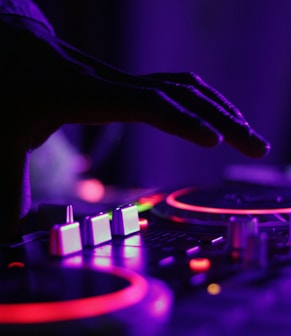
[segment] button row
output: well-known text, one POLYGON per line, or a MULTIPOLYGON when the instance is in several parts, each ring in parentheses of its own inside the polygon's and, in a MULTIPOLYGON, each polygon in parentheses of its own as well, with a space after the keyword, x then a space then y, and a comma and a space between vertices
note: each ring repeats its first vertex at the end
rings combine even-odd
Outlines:
POLYGON ((139 218, 137 206, 134 204, 130 204, 116 208, 113 211, 111 221, 108 213, 100 213, 94 217, 86 216, 81 224, 77 221, 74 222, 72 206, 67 206, 64 210, 66 214, 65 223, 53 224, 50 229, 50 236, 49 249, 50 255, 57 256, 65 256, 69 254, 81 251, 83 246, 90 246, 92 247, 111 240, 113 236, 125 236, 140 231, 139 218))

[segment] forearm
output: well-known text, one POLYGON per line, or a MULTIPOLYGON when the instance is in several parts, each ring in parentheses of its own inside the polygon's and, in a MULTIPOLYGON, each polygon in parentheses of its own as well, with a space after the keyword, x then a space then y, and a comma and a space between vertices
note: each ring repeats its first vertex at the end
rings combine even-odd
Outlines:
POLYGON ((31 206, 30 184, 29 177, 29 154, 19 149, 20 144, 15 141, 9 144, 7 140, 3 139, 1 143, 6 145, 1 147, 0 168, 0 218, 0 243, 11 243, 19 240, 22 232, 21 222, 28 213, 31 206))

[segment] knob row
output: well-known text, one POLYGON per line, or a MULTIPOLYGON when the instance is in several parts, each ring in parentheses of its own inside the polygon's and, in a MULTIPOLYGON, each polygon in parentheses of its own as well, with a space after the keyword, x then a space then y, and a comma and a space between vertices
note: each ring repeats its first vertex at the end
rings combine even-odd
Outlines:
POLYGON ((117 208, 113 210, 111 219, 109 213, 100 213, 95 216, 86 216, 82 223, 74 220, 72 206, 65 210, 66 212, 66 223, 61 223, 53 224, 50 229, 49 248, 50 255, 57 256, 65 256, 69 254, 81 251, 84 246, 95 246, 111 240, 113 236, 125 236, 140 231, 138 209, 135 204, 129 204, 117 208))

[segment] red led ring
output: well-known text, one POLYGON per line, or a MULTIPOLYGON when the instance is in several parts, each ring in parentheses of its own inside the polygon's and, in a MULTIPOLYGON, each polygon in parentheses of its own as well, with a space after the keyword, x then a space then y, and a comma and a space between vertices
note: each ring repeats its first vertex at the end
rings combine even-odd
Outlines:
POLYGON ((287 213, 291 213, 291 207, 283 208, 259 209, 240 209, 224 208, 220 208, 201 206, 186 203, 178 201, 177 198, 183 196, 193 189, 191 188, 184 188, 174 192, 170 194, 166 197, 166 203, 171 206, 178 209, 196 212, 210 213, 215 214, 236 214, 243 215, 252 214, 257 215, 264 214, 287 213))
POLYGON ((89 297, 63 301, 23 303, 0 304, 0 324, 29 324, 55 322, 65 321, 93 317, 111 313, 138 303, 145 297, 148 289, 148 284, 145 278, 138 274, 127 269, 116 267, 108 267, 99 269, 105 271, 111 274, 122 278, 130 282, 129 286, 123 289, 110 293, 89 297))

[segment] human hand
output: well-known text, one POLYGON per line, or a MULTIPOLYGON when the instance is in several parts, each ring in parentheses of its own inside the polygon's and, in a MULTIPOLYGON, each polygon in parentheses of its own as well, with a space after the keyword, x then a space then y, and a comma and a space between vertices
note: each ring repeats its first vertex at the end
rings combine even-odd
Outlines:
POLYGON ((157 73, 144 77, 156 80, 155 86, 161 89, 164 94, 171 100, 172 104, 177 106, 177 111, 169 120, 174 120, 170 129, 170 123, 165 123, 162 119, 159 124, 153 124, 169 133, 175 134, 199 145, 210 147, 218 145, 224 141, 238 150, 245 155, 250 157, 257 158, 262 157, 268 154, 271 148, 269 143, 251 127, 242 114, 231 102, 218 91, 202 80, 200 76, 192 72, 187 73, 157 73))
POLYGON ((75 59, 90 66, 105 80, 112 84, 112 89, 122 92, 122 97, 118 96, 111 102, 113 110, 118 109, 124 109, 123 117, 127 121, 138 121, 145 122, 166 132, 183 138, 201 146, 214 147, 224 141, 247 156, 255 158, 263 157, 269 153, 271 146, 262 136, 251 127, 242 114, 232 103, 217 90, 202 80, 200 76, 192 72, 176 73, 155 73, 150 75, 134 76, 115 69, 61 42, 60 43, 65 51, 75 59), (114 104, 118 100, 118 105, 114 104))

